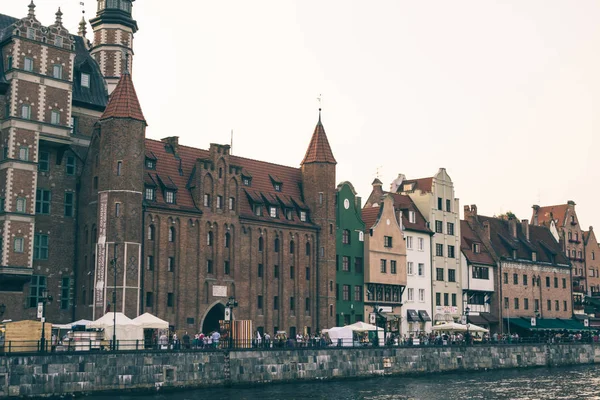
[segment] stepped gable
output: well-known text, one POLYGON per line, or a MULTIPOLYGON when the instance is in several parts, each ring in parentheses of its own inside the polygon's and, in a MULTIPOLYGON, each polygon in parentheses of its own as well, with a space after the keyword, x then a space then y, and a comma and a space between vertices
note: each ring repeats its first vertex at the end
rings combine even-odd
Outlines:
POLYGON ((321 122, 321 114, 319 109, 319 118, 304 158, 301 164, 314 163, 324 163, 337 164, 328 141, 324 128, 321 122))
POLYGON ((126 73, 121 76, 121 77, 116 87, 111 95, 107 106, 100 120, 111 118, 130 118, 146 122, 145 121, 137 95, 130 74, 126 73))
POLYGON ((490 252, 481 239, 471 227, 467 221, 461 219, 460 223, 461 233, 461 251, 470 263, 478 264, 495 265, 495 261, 492 257, 490 252), (473 251, 473 243, 478 243, 480 250, 478 254, 473 251))

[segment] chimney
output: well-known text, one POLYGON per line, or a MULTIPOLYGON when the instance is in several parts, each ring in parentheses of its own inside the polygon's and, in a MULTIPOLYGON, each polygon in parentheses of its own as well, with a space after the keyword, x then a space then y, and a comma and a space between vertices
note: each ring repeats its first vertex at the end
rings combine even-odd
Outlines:
POLYGON ((490 226, 489 221, 485 221, 483 222, 483 226, 485 233, 485 234, 488 240, 491 240, 491 230, 490 226))
POLYGON ((466 205, 464 207, 464 217, 466 221, 469 218, 477 217, 477 206, 473 204, 473 205, 470 206, 466 205))
POLYGON ((357 210, 361 210, 362 206, 362 204, 361 206, 362 201, 361 197, 357 196, 355 198, 355 207, 357 210))
POLYGON ((535 226, 539 226, 538 214, 539 212, 540 206, 538 205, 534 205, 532 206, 533 212, 533 219, 532 224, 535 226))
POLYGON ((517 237, 517 220, 514 218, 510 218, 508 221, 509 226, 509 230, 512 237, 516 239, 517 237))
POLYGON ((369 199, 369 201, 373 199, 373 204, 378 203, 383 199, 384 193, 382 189, 382 183, 377 177, 372 183, 372 193, 369 199))
POLYGON ((566 203, 570 206, 575 206, 576 204, 574 201, 570 200, 566 203))
POLYGON ((529 227, 529 222, 527 219, 523 219, 521 222, 523 233, 528 241, 530 240, 529 227))
POLYGON ((178 136, 170 136, 172 137, 168 137, 161 139, 162 142, 170 146, 172 151, 174 155, 178 156, 178 136))

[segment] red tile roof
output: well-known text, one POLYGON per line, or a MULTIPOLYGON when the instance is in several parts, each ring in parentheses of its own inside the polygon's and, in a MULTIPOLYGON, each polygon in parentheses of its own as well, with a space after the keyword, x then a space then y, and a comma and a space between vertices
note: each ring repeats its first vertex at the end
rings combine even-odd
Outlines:
POLYGON ((368 230, 372 228, 378 220, 381 209, 382 208, 378 206, 376 207, 366 207, 362 209, 361 213, 363 222, 365 223, 365 227, 367 231, 368 230))
POLYGON ((548 225, 552 219, 558 220, 557 226, 563 226, 565 221, 566 215, 568 208, 568 204, 562 204, 560 205, 548 206, 540 207, 538 211, 538 223, 541 225, 548 225))
POLYGON ((410 179, 404 180, 398 190, 400 191, 404 191, 404 185, 406 184, 415 183, 413 190, 420 190, 423 192, 431 192, 432 190, 432 185, 433 177, 427 177, 429 178, 410 179))
POLYGON ((130 74, 123 74, 120 79, 116 87, 111 95, 108 103, 101 119, 116 118, 130 118, 142 121, 145 121, 130 74))
MULTIPOLYGON (((303 203, 301 188, 302 178, 301 169, 231 155, 229 159, 231 165, 241 167, 243 176, 251 177, 251 186, 244 186, 240 181, 240 198, 238 199, 239 215, 247 218, 279 223, 315 227, 310 221, 301 222, 297 213, 293 213, 293 220, 289 221, 283 212, 279 212, 278 218, 271 218, 268 214, 268 210, 263 209, 262 216, 255 216, 252 207, 252 201, 259 201, 263 204, 268 203, 277 203, 279 211, 284 207, 294 207, 295 203, 298 209, 308 211, 308 207, 303 203), (276 191, 273 184, 272 176, 276 176, 281 182, 280 191, 276 191)), ((164 142, 150 139, 146 139, 146 152, 156 156, 156 170, 146 169, 145 171, 150 179, 146 178, 147 183, 155 182, 160 183, 158 175, 163 182, 177 187, 176 204, 169 204, 165 203, 161 189, 156 191, 156 201, 148 206, 153 205, 178 210, 189 210, 202 212, 202 205, 196 205, 193 200, 191 191, 187 186, 192 176, 197 159, 207 159, 211 156, 207 150, 178 145, 177 156, 170 149, 170 145, 164 142), (181 174, 179 170, 181 165, 181 174)))
POLYGON ((460 223, 461 231, 461 251, 469 262, 478 264, 495 265, 495 263, 488 249, 477 234, 471 227, 467 221, 461 219, 460 223), (473 243, 479 243, 479 253, 475 253, 473 250, 473 243))
POLYGON ((404 195, 397 193, 390 193, 394 200, 394 206, 395 210, 402 210, 402 223, 406 230, 418 231, 431 234, 433 233, 428 227, 427 222, 422 214, 408 195, 404 195), (415 211, 415 223, 410 223, 408 215, 408 211, 415 211))
POLYGON ((325 163, 337 164, 328 141, 324 128, 321 122, 321 118, 319 113, 319 120, 316 126, 305 156, 301 164, 320 162, 325 163))

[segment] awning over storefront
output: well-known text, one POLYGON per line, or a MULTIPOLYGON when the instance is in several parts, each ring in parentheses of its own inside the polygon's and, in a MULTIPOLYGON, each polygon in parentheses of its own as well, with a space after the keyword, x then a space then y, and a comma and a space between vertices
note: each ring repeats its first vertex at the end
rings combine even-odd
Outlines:
POLYGON ((489 323, 487 320, 480 315, 468 315, 468 322, 477 325, 488 325, 489 323))
POLYGON ((537 318, 535 327, 531 325, 531 318, 523 317, 519 317, 515 318, 504 318, 504 320, 514 326, 525 330, 538 331, 573 331, 596 330, 593 328, 587 328, 579 321, 572 319, 544 318, 537 318))
POLYGON ((418 313, 414 310, 409 310, 411 309, 407 310, 407 321, 410 322, 421 322, 420 317, 419 319, 418 313))
POLYGON ((499 323, 499 319, 494 315, 490 313, 486 312, 482 312, 481 311, 480 316, 487 320, 489 324, 499 323))
POLYGON ((424 322, 431 321, 431 319, 426 310, 420 310, 419 309, 418 314, 421 320, 422 321, 424 322))

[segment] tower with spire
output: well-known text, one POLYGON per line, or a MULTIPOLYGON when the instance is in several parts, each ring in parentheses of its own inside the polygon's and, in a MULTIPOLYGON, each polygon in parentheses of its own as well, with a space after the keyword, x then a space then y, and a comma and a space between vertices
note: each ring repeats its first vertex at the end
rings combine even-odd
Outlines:
POLYGON ((319 118, 301 166, 303 185, 304 201, 311 211, 310 221, 321 227, 318 242, 314 244, 314 249, 317 267, 315 272, 316 310, 318 314, 317 329, 335 326, 336 304, 335 293, 332 288, 336 280, 336 211, 335 207, 336 187, 336 162, 329 144, 321 118, 321 109, 319 109, 319 118))
POLYGON ((113 91, 117 84, 121 75, 127 69, 131 74, 131 62, 133 54, 133 37, 138 28, 137 23, 132 17, 132 4, 134 0, 97 0, 98 5, 96 17, 90 20, 93 31, 93 44, 91 50, 92 55, 99 65, 108 87, 109 95, 113 91))

